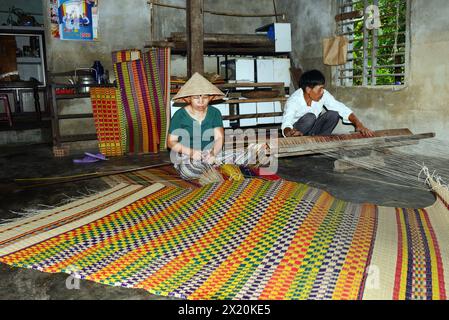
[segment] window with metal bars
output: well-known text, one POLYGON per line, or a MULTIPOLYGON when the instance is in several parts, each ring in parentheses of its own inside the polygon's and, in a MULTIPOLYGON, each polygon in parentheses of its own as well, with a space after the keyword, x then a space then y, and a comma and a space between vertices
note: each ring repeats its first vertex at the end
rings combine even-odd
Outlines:
POLYGON ((394 85, 404 85, 407 65, 408 43, 408 20, 407 15, 408 0, 337 0, 338 14, 336 18, 337 24, 337 35, 342 35, 348 38, 349 42, 347 61, 345 65, 338 66, 336 76, 338 86, 371 86, 394 85), (366 13, 366 8, 371 5, 378 6, 381 27, 372 29, 367 26, 367 19, 371 19, 370 15, 366 13))

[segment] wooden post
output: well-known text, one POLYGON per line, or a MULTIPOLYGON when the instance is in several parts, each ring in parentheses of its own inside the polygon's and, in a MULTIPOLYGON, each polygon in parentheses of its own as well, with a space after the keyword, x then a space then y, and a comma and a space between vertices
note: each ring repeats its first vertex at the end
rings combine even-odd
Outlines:
POLYGON ((204 25, 203 0, 187 0, 187 63, 188 63, 187 67, 188 77, 191 77, 195 72, 204 73, 204 46, 203 42, 204 34, 204 25))

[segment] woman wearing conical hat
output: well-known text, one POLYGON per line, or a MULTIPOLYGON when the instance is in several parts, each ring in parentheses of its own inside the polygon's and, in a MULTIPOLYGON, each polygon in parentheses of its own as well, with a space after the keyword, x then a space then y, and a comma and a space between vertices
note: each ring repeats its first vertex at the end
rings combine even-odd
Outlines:
POLYGON ((184 179, 197 179, 209 167, 208 164, 214 163, 214 159, 222 150, 224 139, 224 132, 222 116, 218 109, 208 104, 212 101, 220 99, 224 97, 224 93, 198 73, 195 73, 180 90, 173 99, 176 102, 181 102, 186 104, 183 108, 179 109, 172 117, 169 129, 167 141, 168 146, 171 150, 171 159, 178 171, 184 179))

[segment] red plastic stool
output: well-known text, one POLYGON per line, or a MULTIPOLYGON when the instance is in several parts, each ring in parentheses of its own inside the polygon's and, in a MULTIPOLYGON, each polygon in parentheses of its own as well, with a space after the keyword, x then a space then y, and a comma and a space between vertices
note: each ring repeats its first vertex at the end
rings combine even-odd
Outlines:
POLYGON ((3 104, 5 109, 5 113, 1 114, 0 115, 0 120, 8 120, 10 127, 12 127, 13 126, 11 110, 10 109, 9 98, 7 94, 0 94, 0 101, 1 99, 4 103, 3 104))

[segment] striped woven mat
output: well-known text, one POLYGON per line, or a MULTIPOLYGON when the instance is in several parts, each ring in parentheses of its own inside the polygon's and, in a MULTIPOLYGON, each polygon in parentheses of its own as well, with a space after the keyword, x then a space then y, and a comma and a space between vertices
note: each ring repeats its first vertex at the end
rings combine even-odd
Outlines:
POLYGON ((170 48, 153 48, 143 54, 138 50, 124 50, 111 53, 114 64, 114 70, 118 85, 117 97, 116 97, 120 120, 117 126, 120 130, 123 153, 154 153, 166 148, 166 137, 170 114, 170 94, 169 90, 170 84, 170 48))
POLYGON ((170 48, 151 48, 148 52, 144 53, 143 56, 150 94, 151 102, 156 119, 158 131, 160 138, 160 149, 166 149, 166 138, 168 130, 168 120, 170 116, 170 112, 169 93, 169 85, 170 81, 169 70, 170 48))
POLYGON ((138 49, 124 49, 126 50, 113 51, 112 54, 112 62, 113 64, 123 62, 127 62, 136 60, 140 60, 142 55, 141 51, 138 49))
POLYGON ((36 269, 45 272, 66 272, 80 278, 110 285, 144 289, 154 294, 191 299, 446 299, 449 280, 449 236, 448 191, 443 189, 434 206, 422 209, 389 208, 366 204, 355 204, 336 199, 327 193, 302 184, 280 180, 246 179, 242 181, 227 181, 192 190, 164 186, 157 184, 147 187, 121 184, 103 193, 27 219, 0 227, 0 261, 13 266, 36 269))
POLYGON ((160 150, 158 146, 160 141, 157 125, 157 117, 152 106, 151 101, 147 78, 142 60, 133 60, 135 61, 123 62, 114 64, 114 69, 118 87, 117 100, 117 104, 119 109, 122 144, 124 149, 124 153, 138 154, 145 153, 156 153, 160 150))

